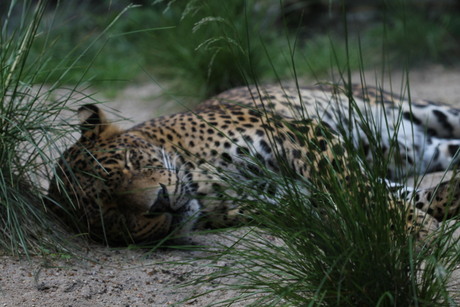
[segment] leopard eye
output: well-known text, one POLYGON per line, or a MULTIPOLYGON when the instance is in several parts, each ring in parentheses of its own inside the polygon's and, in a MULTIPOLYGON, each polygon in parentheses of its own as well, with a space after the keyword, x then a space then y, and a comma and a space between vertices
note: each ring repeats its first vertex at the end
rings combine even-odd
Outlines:
POLYGON ((125 153, 125 168, 128 169, 133 169, 133 166, 131 160, 132 153, 131 155, 131 150, 127 149, 125 153))

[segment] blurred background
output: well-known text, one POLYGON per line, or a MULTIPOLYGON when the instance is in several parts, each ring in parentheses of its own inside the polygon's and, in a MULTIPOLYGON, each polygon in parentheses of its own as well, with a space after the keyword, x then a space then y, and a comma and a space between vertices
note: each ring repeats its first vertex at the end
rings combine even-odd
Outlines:
MULTIPOLYGON (((80 1, 49 1, 40 24, 40 30, 30 50, 30 59, 47 54, 47 63, 34 81, 49 83, 59 78, 69 84, 84 83, 101 88, 109 95, 130 84, 144 82, 165 82, 176 94, 201 99, 231 87, 254 82, 275 82, 279 80, 326 79, 333 73, 347 71, 408 69, 430 65, 453 67, 458 65, 460 53, 460 2, 453 0, 357 0, 353 1, 321 0, 291 0, 281 1, 259 0, 205 1, 167 1, 84 0, 80 1)), ((24 10, 32 10, 38 1, 33 1, 24 6, 18 4, 9 12, 9 1, 1 1, 0 6, 3 19, 9 13, 9 31, 14 31, 13 23, 18 25, 24 21, 24 10)))

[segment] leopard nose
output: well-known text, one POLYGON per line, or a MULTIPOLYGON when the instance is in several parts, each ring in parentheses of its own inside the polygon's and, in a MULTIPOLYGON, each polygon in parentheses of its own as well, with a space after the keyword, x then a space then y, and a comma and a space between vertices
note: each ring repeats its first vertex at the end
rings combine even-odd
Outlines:
POLYGON ((157 194, 157 197, 153 204, 150 208, 149 212, 164 212, 169 211, 171 206, 168 192, 166 186, 162 184, 160 184, 160 188, 157 194))

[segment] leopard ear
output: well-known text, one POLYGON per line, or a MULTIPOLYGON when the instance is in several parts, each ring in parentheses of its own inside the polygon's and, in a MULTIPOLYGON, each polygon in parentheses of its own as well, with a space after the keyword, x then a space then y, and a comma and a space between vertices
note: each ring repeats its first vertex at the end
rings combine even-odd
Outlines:
POLYGON ((104 113, 100 108, 93 104, 86 104, 78 109, 78 117, 80 122, 80 126, 82 137, 88 138, 92 138, 97 137, 103 135, 108 136, 120 132, 120 130, 117 126, 112 124, 108 122, 106 117, 104 113))

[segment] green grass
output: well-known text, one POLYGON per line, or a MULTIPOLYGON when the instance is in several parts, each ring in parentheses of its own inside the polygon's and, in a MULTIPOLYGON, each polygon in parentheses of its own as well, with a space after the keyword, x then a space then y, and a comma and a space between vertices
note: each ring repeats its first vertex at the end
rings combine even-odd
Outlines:
POLYGON ((372 27, 365 33, 369 38, 376 37, 382 37, 384 40, 386 55, 394 65, 399 65, 402 61, 407 61, 412 66, 428 63, 439 63, 448 65, 457 64, 459 59, 456 55, 460 47, 458 40, 460 36, 460 14, 454 10, 450 11, 445 10, 441 13, 427 8, 422 9, 407 1, 393 1, 388 5, 383 25, 372 27))
POLYGON ((79 5, 72 2, 62 4, 58 3, 55 9, 50 7, 45 12, 37 34, 30 49, 32 56, 41 57, 46 54, 46 61, 37 75, 35 82, 46 83, 52 83, 58 81, 62 84, 79 84, 84 82, 101 87, 108 84, 120 83, 125 84, 139 74, 140 68, 144 64, 141 57, 135 51, 135 47, 114 29, 118 21, 136 6, 130 5, 105 10, 95 9, 96 5, 92 7, 84 2, 79 5))
MULTIPOLYGON (((291 57, 286 45, 294 45, 295 31, 289 33, 279 30, 280 26, 276 15, 267 14, 268 7, 256 7, 253 1, 211 1, 207 2, 193 1, 169 4, 165 1, 159 1, 153 6, 133 7, 126 12, 109 31, 102 32, 121 9, 103 6, 93 12, 90 7, 80 6, 73 3, 62 4, 54 11, 47 11, 47 17, 40 27, 44 33, 35 39, 31 53, 42 53, 45 47, 50 55, 37 80, 45 83, 61 78, 65 70, 65 83, 73 84, 82 80, 102 88, 121 87, 135 81, 154 79, 169 80, 176 94, 199 99, 248 82, 248 78, 270 80, 292 76, 291 57), (100 18, 101 14, 108 17, 100 18)), ((297 53, 299 74, 303 75, 318 74, 322 75, 329 70, 331 58, 334 52, 339 53, 339 58, 343 60, 346 54, 341 53, 343 42, 338 42, 334 51, 330 44, 336 37, 319 36, 306 43, 302 43, 297 53)))
MULTIPOLYGON (((72 238, 57 225, 55 218, 44 205, 43 198, 46 193, 44 188, 52 175, 51 167, 55 162, 64 139, 68 140, 70 133, 74 131, 74 127, 58 119, 60 113, 64 110, 69 110, 70 100, 76 103, 87 97, 81 94, 83 76, 71 86, 66 86, 68 74, 76 64, 78 57, 69 56, 70 62, 57 64, 50 69, 54 51, 49 50, 54 46, 50 40, 50 45, 42 45, 42 49, 31 51, 38 37, 47 37, 47 32, 42 29, 43 20, 48 17, 45 2, 34 3, 25 1, 21 3, 13 2, 7 6, 7 12, 3 12, 0 41, 0 99, 0 252, 15 255, 50 254, 68 254, 74 245, 72 238), (59 94, 58 89, 67 87, 65 95, 59 94)), ((84 50, 79 56, 84 57, 84 50)), ((66 58, 66 54, 62 54, 62 58, 66 58)))
MULTIPOLYGON (((0 178, 0 226, 2 230, 0 234, 0 243, 1 249, 14 254, 24 252, 28 253, 30 248, 35 251, 48 244, 45 239, 42 243, 36 239, 40 237, 51 227, 51 222, 45 214, 41 204, 40 193, 34 177, 39 174, 43 162, 48 160, 43 147, 51 145, 49 135, 54 126, 45 124, 61 110, 59 105, 51 105, 49 111, 42 103, 42 99, 46 99, 47 93, 31 87, 32 83, 37 73, 32 66, 25 65, 32 42, 37 33, 38 25, 44 13, 43 6, 39 6, 33 14, 23 14, 19 28, 13 29, 9 25, 13 21, 7 18, 2 24, 1 45, 0 64, 2 68, 0 72, 0 178)), ((38 59, 33 59, 32 63, 39 69, 38 59)))
MULTIPOLYGON (((166 81, 177 95, 200 99, 252 80, 272 81, 278 79, 293 78, 292 58, 296 59, 296 75, 323 78, 331 72, 331 61, 341 69, 347 65, 353 69, 360 68, 360 55, 364 61, 364 69, 382 66, 382 58, 386 57, 386 65, 397 67, 402 63, 416 65, 435 62, 453 64, 459 61, 454 55, 459 49, 458 38, 460 34, 460 15, 454 11, 432 14, 422 6, 417 7, 404 1, 390 1, 381 10, 383 22, 363 27, 356 32, 347 34, 350 46, 348 55, 344 52, 345 40, 343 34, 312 28, 291 17, 283 19, 282 9, 273 14, 274 3, 258 3, 250 0, 225 1, 164 1, 128 9, 109 31, 104 30, 128 3, 121 1, 90 5, 85 2, 79 5, 73 2, 60 3, 55 11, 49 10, 41 27, 42 34, 35 39, 31 53, 41 52, 46 45, 50 56, 39 77, 40 81, 48 82, 62 77, 63 70, 67 70, 65 81, 71 85, 83 79, 100 88, 120 88, 132 82, 151 82, 151 79, 166 81)), ((340 4, 334 2, 332 9, 340 12, 340 4)))

